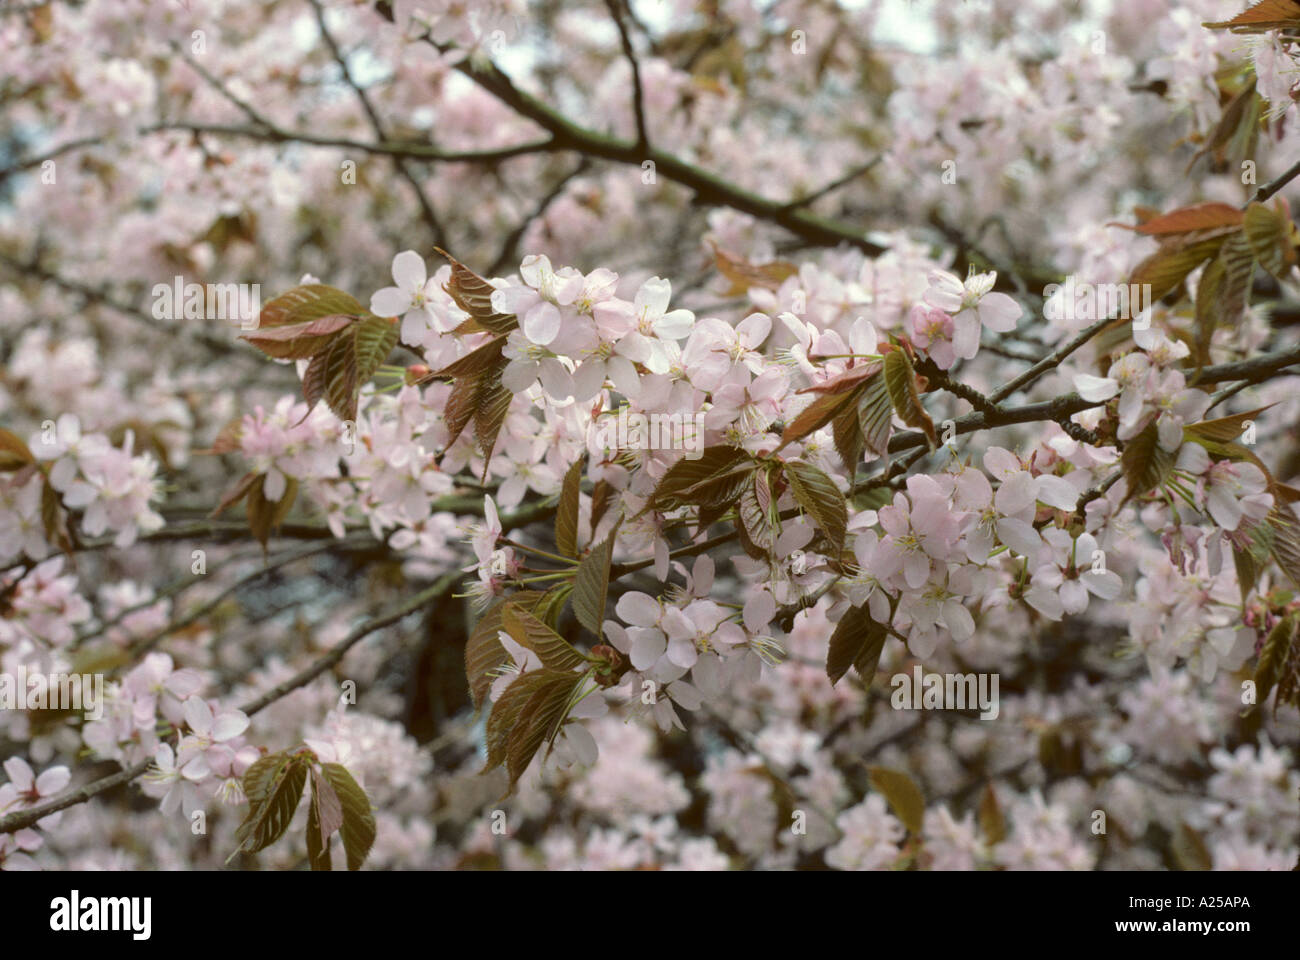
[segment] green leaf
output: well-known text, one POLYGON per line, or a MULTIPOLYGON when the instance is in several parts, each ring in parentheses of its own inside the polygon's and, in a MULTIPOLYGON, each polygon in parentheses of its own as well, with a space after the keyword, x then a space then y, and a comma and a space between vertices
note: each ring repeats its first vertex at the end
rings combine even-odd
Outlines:
POLYGON ((925 806, 923 795, 913 779, 906 773, 877 766, 869 767, 869 779, 873 787, 884 796, 893 811, 909 832, 918 836, 922 831, 925 806))
POLYGON ((1126 443, 1121 460, 1121 470, 1127 486, 1124 502, 1162 486, 1172 470, 1175 462, 1175 455, 1159 447, 1157 424, 1153 421, 1140 433, 1126 443))
POLYGON ((865 605, 861 607, 850 607, 841 618, 831 636, 827 658, 826 671, 832 685, 838 682, 851 666, 855 667, 860 677, 869 685, 873 679, 888 633, 886 627, 873 619, 865 605))
POLYGON ((558 551, 564 556, 577 558, 578 552, 578 522, 583 461, 581 457, 569 467, 564 478, 555 521, 555 538, 558 551))
POLYGON ((831 478, 817 467, 799 460, 785 462, 783 469, 794 497, 804 511, 811 516, 817 526, 833 546, 832 556, 838 558, 843 549, 848 518, 845 497, 831 478))
POLYGON ((502 612, 503 628, 515 642, 536 654, 545 668, 555 671, 570 672, 585 667, 587 660, 576 649, 545 624, 526 610, 507 602, 502 612))
POLYGON ((594 548, 579 566, 575 574, 572 598, 573 609, 579 623, 599 638, 602 634, 609 580, 614 533, 594 548))
POLYGON ((277 841, 286 831, 301 799, 307 776, 306 758, 302 755, 292 756, 281 753, 256 761, 245 773, 244 781, 245 793, 249 800, 249 809, 244 820, 236 830, 235 837, 241 851, 254 854, 277 841))
POLYGON ((376 824, 368 797, 345 767, 336 763, 323 763, 321 767, 321 774, 336 793, 342 810, 341 834, 349 871, 358 870, 364 862, 373 844, 376 834, 376 824))
POLYGON ((894 409, 906 425, 922 430, 932 449, 937 445, 937 438, 932 420, 922 405, 916 383, 916 377, 910 358, 904 350, 897 349, 885 354, 883 376, 894 409))

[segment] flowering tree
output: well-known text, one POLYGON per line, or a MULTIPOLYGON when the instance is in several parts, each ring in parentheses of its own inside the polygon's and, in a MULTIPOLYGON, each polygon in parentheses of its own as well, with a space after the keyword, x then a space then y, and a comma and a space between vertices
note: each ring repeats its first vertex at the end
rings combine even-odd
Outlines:
POLYGON ((299 867, 1292 869, 1300 855, 1300 774, 1294 762, 1300 694, 1300 575, 1297 231, 1285 196, 1299 173, 1295 84, 1300 4, 1291 0, 1097 3, 559 2, 416 0, 37 0, 0 11, 0 246, 2 347, 0 482, 0 868, 299 867))

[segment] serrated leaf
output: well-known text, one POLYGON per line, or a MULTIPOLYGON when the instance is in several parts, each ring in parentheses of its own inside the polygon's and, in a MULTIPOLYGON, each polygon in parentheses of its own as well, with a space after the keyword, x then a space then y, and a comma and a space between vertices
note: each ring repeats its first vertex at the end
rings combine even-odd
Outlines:
POLYGON ((743 490, 737 504, 737 512, 742 531, 748 538, 750 543, 765 555, 770 554, 775 547, 776 539, 780 531, 779 520, 773 508, 769 477, 766 470, 759 469, 754 472, 752 480, 743 490))
POLYGON ((236 830, 235 837, 241 851, 254 854, 277 841, 286 831, 300 802, 307 777, 307 770, 304 758, 279 754, 255 762, 246 772, 244 781, 245 793, 249 800, 249 809, 244 820, 236 830))
POLYGON ((0 428, 0 472, 9 472, 16 471, 28 464, 36 462, 34 456, 24 441, 15 434, 5 428, 0 428))
POLYGON ((319 807, 319 795, 315 785, 321 781, 313 768, 312 774, 313 788, 309 803, 309 811, 306 835, 309 868, 313 871, 327 872, 333 869, 329 851, 329 834, 324 834, 321 822, 321 813, 319 807))
POLYGON ((356 421, 357 397, 360 385, 354 339, 346 334, 339 337, 325 354, 324 365, 320 375, 323 381, 323 397, 331 410, 341 421, 356 421))
POLYGON ((580 624, 598 637, 602 636, 602 626, 605 616, 614 534, 592 549, 590 553, 580 564, 575 575, 572 602, 574 613, 580 624))
POLYGON ((1213 22, 1203 22, 1201 26, 1212 29, 1228 29, 1236 33, 1261 33, 1274 30, 1288 29, 1300 26, 1300 4, 1292 0, 1262 0, 1230 20, 1213 22))
POLYGON ((461 325, 455 332, 461 334, 482 331, 504 334, 518 326, 516 315, 497 313, 491 304, 491 297, 496 288, 483 278, 438 247, 438 251, 453 265, 449 282, 443 287, 458 306, 470 315, 471 320, 461 325))
POLYGON ((1243 212, 1237 208, 1225 203, 1209 202, 1178 209, 1149 219, 1133 228, 1137 233, 1152 236, 1189 233, 1198 231, 1239 226, 1243 221, 1243 212))
POLYGON ((857 409, 861 434, 866 448, 880 457, 888 457, 888 443, 892 430, 893 405, 884 376, 877 376, 868 381, 859 397, 857 409))
POLYGON ((923 795, 913 779, 906 773, 877 766, 869 767, 869 779, 873 787, 885 797, 895 815, 912 834, 919 835, 922 830, 925 805, 923 795))
POLYGON ((844 613, 831 636, 827 655, 826 672, 832 685, 836 684, 853 665, 856 669, 866 683, 870 684, 883 651, 884 642, 888 635, 886 627, 873 619, 865 605, 861 607, 851 607, 844 613))
POLYGON ((1144 494, 1155 488, 1161 487, 1172 471, 1176 456, 1160 447, 1157 427, 1154 421, 1141 432, 1126 443, 1121 460, 1122 474, 1127 483, 1125 501, 1144 494))
POLYGON ((1270 547, 1274 561, 1293 582, 1300 586, 1300 523, 1290 508, 1278 502, 1275 494, 1275 504, 1268 518, 1269 526, 1272 533, 1270 547))
POLYGON ((840 394, 829 393, 819 395, 786 426, 782 434, 782 445, 799 440, 829 423, 844 409, 850 405, 853 398, 851 393, 840 394))
POLYGON ((602 479, 596 482, 593 487, 592 496, 591 527, 594 532, 608 508, 614 500, 615 493, 614 489, 607 481, 602 479))
POLYGON ((371 850, 376 834, 376 824, 369 798, 345 767, 336 763, 323 763, 321 767, 321 774, 336 793, 342 810, 342 824, 340 830, 349 871, 359 870, 371 850))
MULTIPOLYGON (((498 632, 503 630, 503 613, 506 600, 498 600, 485 611, 473 628, 467 641, 465 651, 466 672, 472 703, 477 708, 484 702, 495 677, 494 673, 508 658, 508 654, 498 639, 498 632)), ((536 591, 519 591, 509 597, 508 601, 520 608, 531 612, 544 595, 536 591)))
POLYGON ((499 375, 493 374, 491 379, 481 383, 474 413, 476 443, 484 459, 484 470, 483 481, 487 481, 489 465, 498 435, 508 415, 515 394, 502 384, 499 375))
POLYGON ((1184 427, 1184 438, 1190 440, 1197 441, 1205 439, 1228 443, 1240 440, 1244 432, 1244 423, 1255 419, 1261 414, 1277 404, 1274 403, 1249 411, 1224 417, 1201 421, 1184 427))
POLYGON ((1251 252, 1260 266, 1274 276, 1281 278, 1290 271, 1296 261, 1293 239, 1294 227, 1280 196, 1275 208, 1253 201, 1244 213, 1243 232, 1251 252))
POLYGON ((1208 357, 1208 352, 1214 330, 1221 326, 1235 327, 1240 323, 1248 304, 1250 285, 1254 270, 1254 257, 1244 236, 1239 233, 1227 238, 1217 256, 1203 273, 1197 290, 1196 305, 1196 341, 1198 365, 1204 365, 1208 357))
POLYGON ((526 770, 543 743, 553 743, 573 705, 573 699, 580 685, 585 683, 587 675, 559 674, 567 683, 558 679, 535 690, 520 711, 507 739, 506 749, 507 755, 506 763, 512 789, 526 770))
POLYGON ((850 402, 844 405, 832 421, 832 432, 835 448, 850 478, 854 477, 858 466, 861 462, 864 444, 857 408, 856 398, 851 398, 850 402))
POLYGON ((446 446, 450 447, 458 438, 474 416, 477 407, 476 403, 480 389, 482 377, 465 377, 456 379, 443 411, 444 421, 449 434, 446 446))
POLYGON ((506 341, 506 337, 497 337, 452 362, 445 367, 430 374, 428 379, 475 377, 502 368, 506 365, 502 352, 506 341))
POLYGON ((548 626, 528 611, 507 602, 502 613, 503 628, 516 643, 536 654, 545 668, 561 672, 572 672, 585 666, 587 661, 578 651, 548 626))
POLYGON ((728 254, 713 243, 713 250, 716 269, 731 282, 731 287, 723 296, 737 296, 745 294, 752 288, 758 287, 775 291, 787 279, 797 273, 798 268, 794 263, 787 261, 774 261, 762 264, 753 264, 746 260, 728 254))
POLYGON ((272 530, 279 527, 291 508, 296 498, 298 483, 295 478, 286 478, 286 489, 279 501, 271 502, 266 499, 263 491, 266 474, 259 474, 249 486, 247 497, 247 519, 250 531, 263 547, 264 551, 272 530))
POLYGON ((580 456, 566 471, 557 508, 555 523, 555 538, 558 551, 563 556, 576 558, 578 554, 578 523, 583 460, 580 456))
POLYGON ((831 478, 817 467, 799 460, 792 460, 783 464, 783 471, 796 500, 830 542, 833 548, 832 556, 838 557, 843 548, 847 524, 847 504, 844 496, 831 478))
POLYGON ((258 330, 307 322, 333 315, 353 317, 362 315, 368 312, 354 297, 339 289, 323 284, 299 285, 263 305, 260 313, 258 330))
POLYGON ((1279 679, 1284 665, 1289 658, 1297 626, 1297 618, 1293 613, 1278 621, 1270 631, 1262 645, 1254 676, 1258 704, 1263 705, 1279 679))
POLYGON ((922 430, 932 448, 938 444, 933 422, 921 403, 916 383, 916 378, 910 358, 903 349, 890 351, 885 357, 883 368, 883 376, 894 410, 906 425, 922 430))
POLYGON ((358 385, 368 382, 388 357, 398 342, 398 325, 391 320, 371 315, 361 320, 354 329, 354 344, 356 359, 358 385))
POLYGON ((1225 236, 1217 236, 1190 242, 1184 237, 1177 236, 1164 241, 1158 250, 1142 261, 1134 270, 1129 279, 1130 284, 1150 285, 1150 299, 1152 303, 1161 299, 1181 285, 1188 274, 1207 260, 1217 255, 1224 242, 1225 236))
POLYGON ((259 329, 240 337, 269 356, 279 359, 306 359, 314 356, 331 345, 335 338, 357 321, 357 317, 348 315, 328 315, 308 321, 265 329, 259 329))
POLYGON ((495 704, 488 719, 486 737, 488 749, 486 772, 503 763, 507 764, 511 790, 543 742, 553 738, 563 721, 575 690, 586 678, 585 674, 563 673, 543 669, 522 673, 509 685, 495 704))
POLYGON ((533 616, 552 629, 557 629, 559 618, 566 602, 571 595, 573 587, 571 583, 561 582, 543 593, 532 610, 533 616))
POLYGON ((329 871, 332 867, 329 853, 331 836, 343 826, 343 812, 339 795, 314 765, 311 769, 312 788, 307 829, 307 843, 310 868, 314 871, 329 871))
POLYGON ((698 459, 682 458, 664 474, 644 509, 662 512, 684 506, 717 505, 738 496, 746 470, 752 469, 753 461, 745 450, 726 445, 715 445, 705 449, 698 459))
POLYGON ((209 516, 215 518, 231 506, 243 499, 248 493, 252 486, 263 474, 248 472, 236 481, 223 495, 217 506, 209 516))

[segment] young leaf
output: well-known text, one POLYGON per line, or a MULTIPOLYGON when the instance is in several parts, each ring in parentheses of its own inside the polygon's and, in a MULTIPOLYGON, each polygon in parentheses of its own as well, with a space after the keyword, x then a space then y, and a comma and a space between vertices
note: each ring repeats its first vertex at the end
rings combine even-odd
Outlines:
POLYGON ((495 677, 495 671, 508 659, 508 655, 498 638, 498 632, 503 630, 503 613, 506 602, 513 604, 516 608, 531 611, 537 606, 543 595, 535 591, 518 591, 506 600, 498 600, 485 611, 471 632, 466 644, 465 653, 466 671, 472 703, 477 708, 484 702, 495 677))
POLYGON ((906 773, 877 766, 869 767, 869 779, 873 787, 885 797, 894 813, 910 833, 918 836, 922 830, 925 805, 923 795, 913 779, 906 773))
POLYGON ((503 628, 515 642, 536 654, 546 669, 563 672, 571 672, 584 666, 587 661, 580 653, 554 631, 526 610, 507 601, 502 613, 503 628))
POLYGON ((865 605, 860 607, 850 607, 841 618, 831 636, 827 658, 826 671, 832 685, 844 676, 850 666, 854 666, 862 679, 869 684, 873 678, 888 634, 885 626, 876 622, 865 605))
POLYGON ((335 790, 314 765, 311 769, 311 792, 307 832, 307 843, 310 868, 314 871, 329 871, 332 867, 330 855, 330 837, 342 828, 343 814, 340 800, 335 790))
POLYGON ((241 851, 254 854, 277 841, 287 829, 301 799, 307 776, 305 758, 280 753, 257 761, 246 771, 244 779, 245 793, 249 800, 249 809, 244 820, 236 830, 235 837, 241 851))
POLYGON ((1212 29, 1228 29, 1235 33, 1261 33, 1276 30, 1292 29, 1300 25, 1300 4, 1292 0, 1262 0, 1230 20, 1215 22, 1203 22, 1201 26, 1212 29))
POLYGON ((832 556, 838 557, 843 548, 847 524, 847 506, 844 496, 829 476, 814 466, 802 461, 794 460, 785 463, 783 469, 793 495, 804 511, 812 517, 815 523, 833 546, 832 556))
POLYGON ((265 550, 271 531, 279 527, 289 512, 296 498, 298 484, 296 479, 287 478, 285 490, 280 500, 273 503, 266 499, 263 492, 266 474, 259 474, 248 490, 247 517, 250 531, 265 550))
POLYGON ((575 575, 572 601, 574 613, 580 624, 597 636, 601 638, 608 590, 614 534, 595 547, 579 566, 575 575))
POLYGON ((885 376, 877 376, 868 381, 859 397, 857 409, 861 434, 866 448, 879 457, 888 457, 888 443, 892 428, 893 406, 885 376))
POLYGON ((1133 228, 1139 234, 1155 236, 1177 234, 1239 226, 1243 220, 1243 212, 1228 203, 1208 202, 1179 209, 1146 220, 1133 228))
POLYGON ((398 325, 395 320, 370 315, 362 319, 355 327, 353 333, 355 349, 358 385, 368 382, 388 357, 397 344, 399 332, 398 325))
POLYGON ((7 472, 16 471, 28 464, 35 462, 35 457, 22 439, 7 429, 0 428, 0 472, 7 472))
POLYGON ((323 284, 299 285, 263 305, 260 313, 258 330, 308 322, 332 315, 336 316, 357 317, 369 312, 354 297, 339 289, 323 284))
POLYGON ((922 430, 932 448, 938 444, 933 422, 921 403, 916 384, 916 378, 910 358, 904 350, 898 349, 887 354, 884 361, 883 377, 894 409, 905 424, 922 430))
POLYGON ((829 423, 844 409, 851 404, 854 398, 852 393, 839 394, 835 393, 820 394, 786 426, 782 434, 782 445, 799 440, 829 423))
POLYGON ((488 756, 484 773, 506 762, 510 775, 511 790, 543 742, 554 737, 563 721, 575 690, 586 680, 586 675, 542 669, 525 672, 512 681, 495 704, 488 719, 486 735, 488 756))
POLYGON ((577 538, 578 534, 578 521, 583 460, 579 458, 569 468, 564 478, 555 520, 555 537, 557 548, 562 555, 576 558, 578 554, 577 538))
POLYGON ((454 332, 461 335, 477 332, 488 332, 504 334, 517 327, 517 318, 512 314, 502 314, 495 311, 491 304, 491 296, 496 288, 440 248, 435 248, 452 264, 451 278, 444 288, 460 308, 470 315, 470 319, 458 327, 454 332))
POLYGON ((1261 203, 1254 202, 1249 205, 1244 216, 1243 232, 1251 252, 1262 268, 1278 278, 1284 277, 1296 263, 1294 240, 1295 228, 1288 214, 1283 200, 1279 196, 1276 207, 1269 207, 1261 203))
POLYGON ((491 379, 483 378, 477 400, 477 405, 474 413, 476 442, 484 460, 484 470, 483 481, 487 481, 489 465, 497 438, 506 418, 515 395, 502 384, 498 374, 493 374, 491 379))
POLYGON ((323 779, 334 789, 340 804, 342 813, 341 834, 349 871, 358 870, 364 862, 373 844, 376 834, 376 824, 368 797, 345 767, 336 763, 325 763, 320 766, 323 779))
POLYGON ((1144 494, 1163 485, 1175 464, 1175 455, 1160 447, 1157 427, 1154 420, 1138 435, 1127 442, 1121 458, 1121 470, 1127 485, 1125 501, 1144 494))
POLYGON ((1139 263, 1129 278, 1130 284, 1150 285, 1150 297, 1152 302, 1159 300, 1180 286, 1188 274, 1207 260, 1215 256, 1224 243, 1224 236, 1218 235, 1204 239, 1188 240, 1196 234, 1186 236, 1174 236, 1167 238, 1155 252, 1139 263))
POLYGON ((269 356, 279 359, 304 359, 312 357, 328 347, 338 335, 358 320, 354 315, 329 315, 298 323, 257 330, 240 336, 269 356))
POLYGON ((1243 436, 1245 422, 1253 420, 1276 404, 1270 404, 1263 407, 1225 417, 1202 421, 1184 427, 1184 438, 1195 442, 1204 439, 1226 443, 1237 441, 1243 436))
POLYGON ((716 505, 738 495, 748 469, 752 469, 752 461, 745 450, 727 445, 715 445, 704 450, 698 459, 682 458, 664 474, 644 510, 665 511, 688 505, 716 505))

